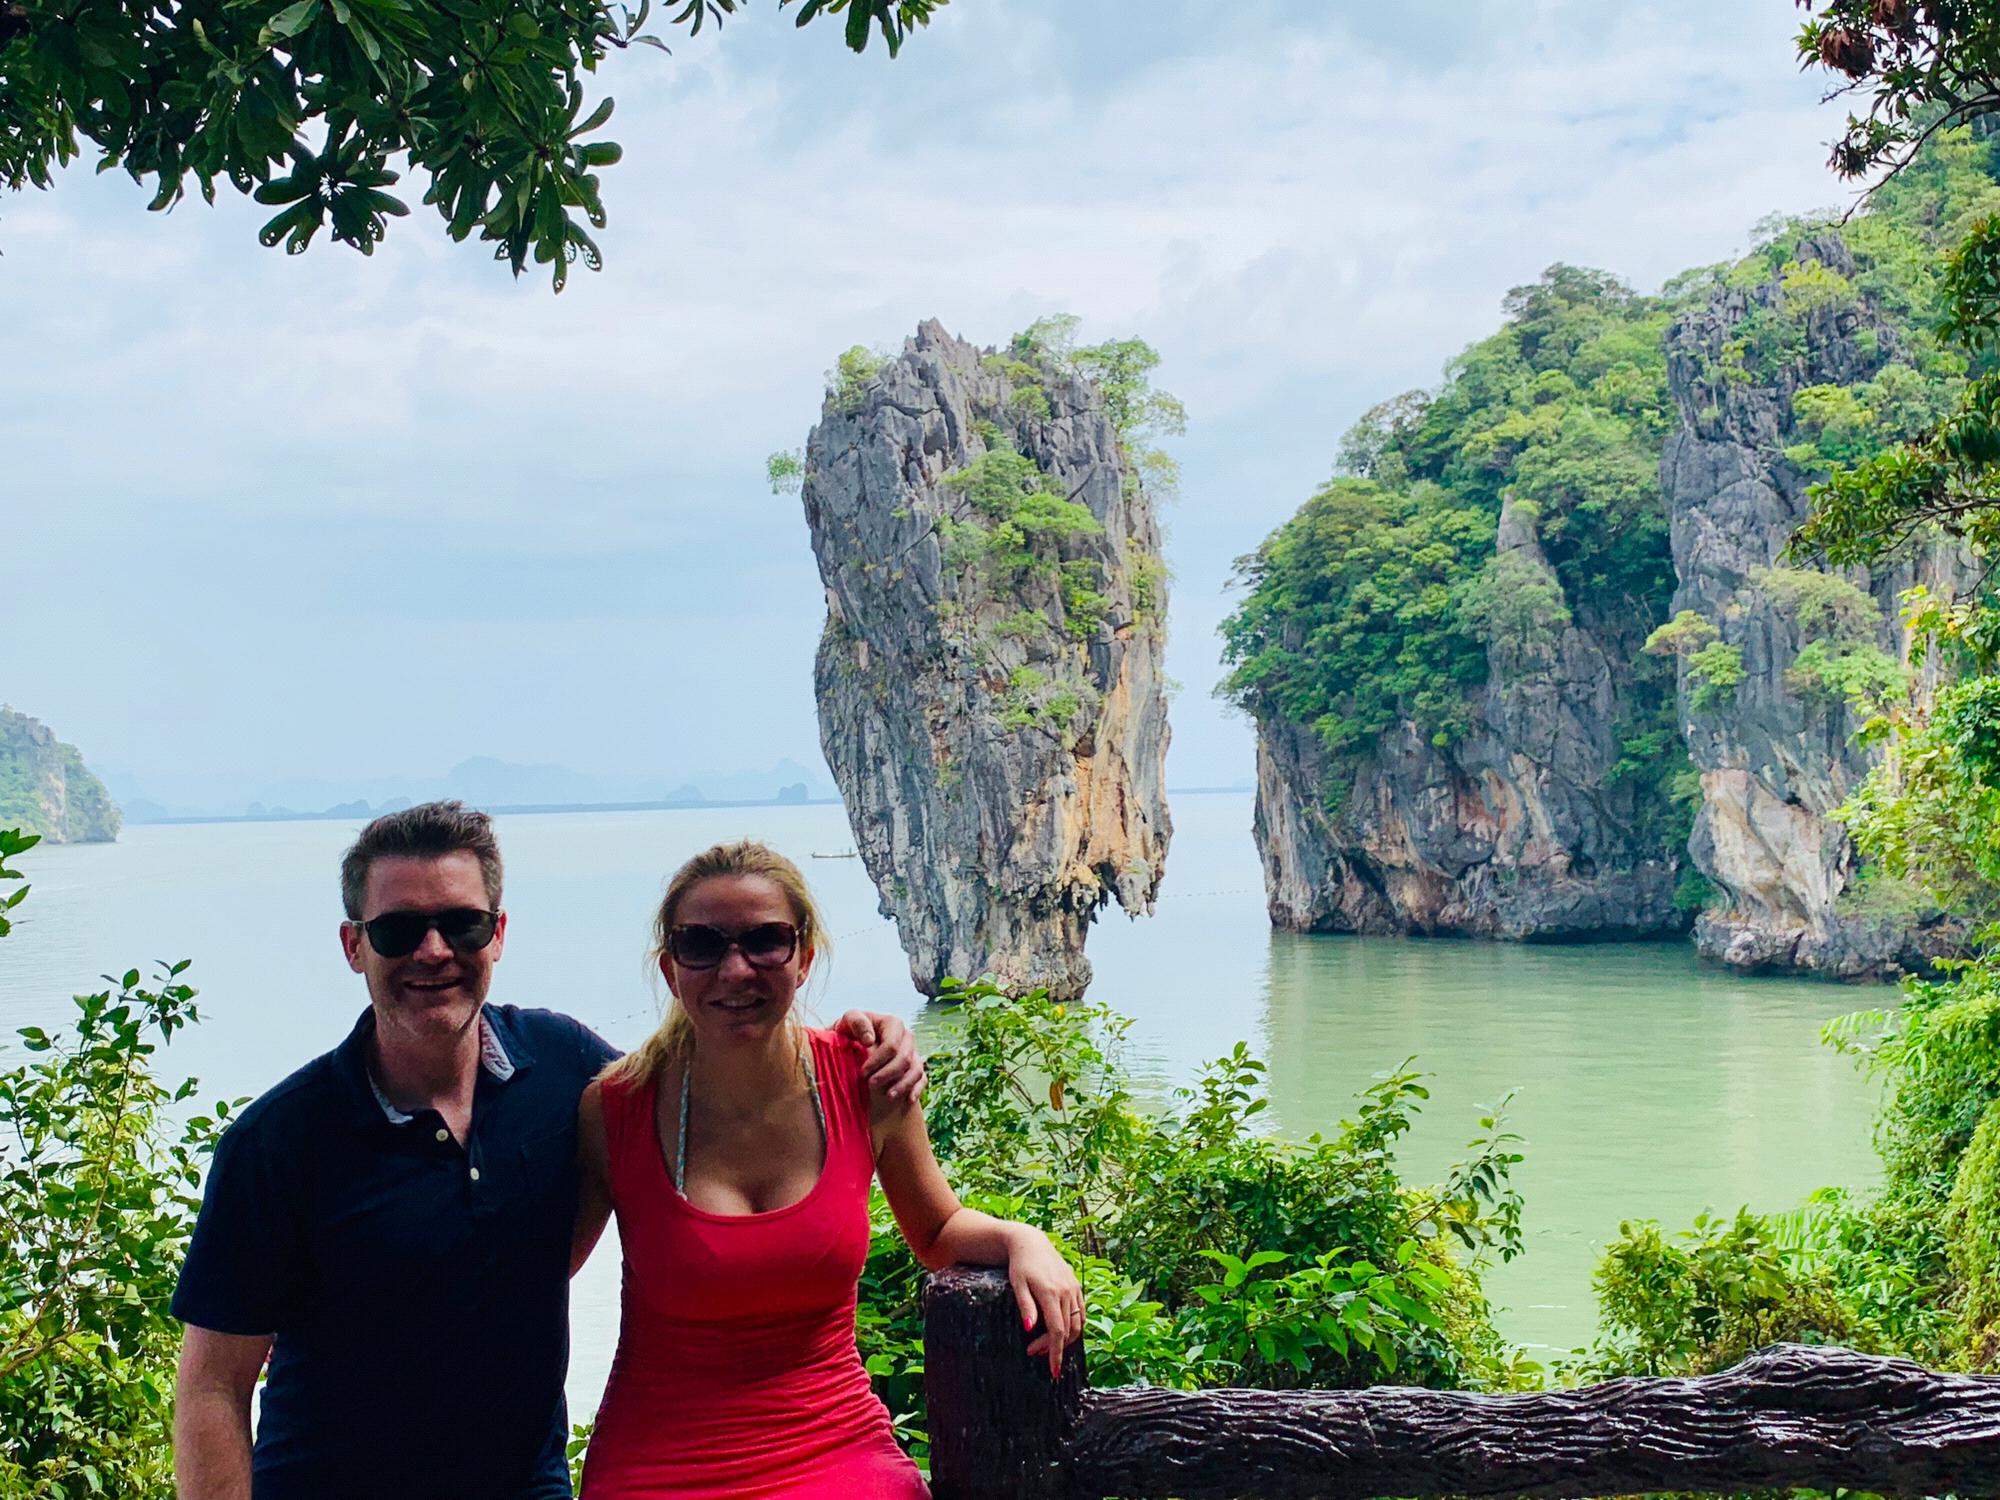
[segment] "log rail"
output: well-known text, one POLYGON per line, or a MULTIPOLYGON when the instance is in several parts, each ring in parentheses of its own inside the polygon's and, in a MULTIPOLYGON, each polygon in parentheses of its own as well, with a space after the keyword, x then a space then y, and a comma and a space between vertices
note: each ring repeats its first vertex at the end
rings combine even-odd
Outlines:
POLYGON ((935 1500, 1368 1500, 1372 1497, 1579 1497, 1657 1492, 1848 1488, 1887 1497, 2000 1496, 2000 1377, 1956 1375, 1839 1348, 1776 1344, 1722 1374, 1696 1378, 1618 1379, 1579 1389, 1487 1396, 1403 1386, 1334 1391, 1087 1389, 1082 1347, 1070 1350, 1060 1383, 1021 1354, 1025 1339, 1003 1274, 959 1267, 933 1277, 926 1290, 926 1376, 935 1500))

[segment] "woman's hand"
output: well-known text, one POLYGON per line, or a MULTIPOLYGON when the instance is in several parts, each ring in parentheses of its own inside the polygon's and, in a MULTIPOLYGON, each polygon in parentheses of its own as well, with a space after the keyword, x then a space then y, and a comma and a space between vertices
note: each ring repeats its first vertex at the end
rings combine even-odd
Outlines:
POLYGON ((1032 1330, 1039 1321, 1044 1331, 1027 1346, 1028 1357, 1046 1356, 1052 1380, 1060 1376, 1064 1351, 1083 1334, 1084 1304, 1080 1280, 1043 1231, 1025 1224, 1011 1225, 1007 1271, 1026 1329, 1032 1330))
POLYGON ((894 1016, 850 1010, 841 1016, 835 1028, 839 1034, 870 1048, 861 1070, 870 1088, 881 1092, 887 1099, 899 1102, 920 1098, 926 1082, 924 1063, 916 1050, 913 1034, 904 1022, 894 1016))

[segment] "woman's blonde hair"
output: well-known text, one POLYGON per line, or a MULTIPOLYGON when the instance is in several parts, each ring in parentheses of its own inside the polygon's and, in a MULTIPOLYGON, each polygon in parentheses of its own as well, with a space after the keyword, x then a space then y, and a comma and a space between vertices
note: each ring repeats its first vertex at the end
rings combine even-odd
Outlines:
MULTIPOLYGON (((714 845, 686 861, 668 881, 653 923, 648 964, 656 973, 676 924, 679 910, 689 892, 705 880, 728 877, 762 877, 777 885, 790 904, 802 954, 824 962, 829 946, 823 920, 802 872, 793 862, 760 841, 747 839, 714 845)), ((684 1061, 693 1050, 692 1024, 677 998, 669 990, 661 1023, 640 1047, 610 1065, 601 1076, 622 1083, 642 1086, 656 1079, 671 1062, 684 1061)), ((786 1022, 789 1028, 798 1026, 796 1000, 786 1022)))

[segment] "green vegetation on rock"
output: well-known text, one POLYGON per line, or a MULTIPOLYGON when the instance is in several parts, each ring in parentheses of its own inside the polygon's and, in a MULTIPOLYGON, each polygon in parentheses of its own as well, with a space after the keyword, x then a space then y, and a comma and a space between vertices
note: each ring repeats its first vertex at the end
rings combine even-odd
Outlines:
MULTIPOLYGON (((1662 340, 1670 315, 1669 299, 1642 297, 1604 273, 1560 265, 1506 298, 1507 327, 1456 358, 1438 392, 1410 392, 1368 412, 1342 441, 1336 476, 1236 570, 1246 597, 1222 628, 1230 674, 1221 691, 1246 711, 1309 726, 1330 756, 1329 793, 1390 727, 1407 722, 1437 746, 1449 746, 1470 730, 1473 694, 1488 678, 1490 648, 1519 657, 1549 653, 1562 630, 1576 622, 1639 642, 1663 618, 1673 579, 1658 473, 1659 447, 1673 421, 1662 340), (1518 551, 1494 552, 1503 503, 1534 539, 1547 566, 1518 551)), ((1620 742, 1642 747, 1672 723, 1672 682, 1650 670, 1640 677, 1620 742)), ((1629 767, 1645 822, 1684 829, 1686 814, 1666 786, 1685 758, 1667 753, 1655 764, 1629 767)))
POLYGON ((1695 713, 1718 713, 1733 704, 1737 688, 1744 676, 1742 648, 1733 644, 1715 640, 1687 657, 1687 676, 1690 687, 1689 706, 1695 713))
POLYGON ((101 781, 89 771, 76 747, 57 740, 45 725, 4 705, 0 705, 0 827, 14 826, 51 842, 89 842, 115 839, 121 824, 121 815, 101 781))
MULTIPOLYGON (((1014 667, 1000 701, 1000 723, 1012 731, 1036 727, 1064 735, 1096 711, 1096 693, 1087 686, 1075 653, 1111 626, 1117 585, 1093 549, 1076 549, 1077 539, 1101 537, 1105 528, 1088 507, 1030 455, 1036 427, 1056 416, 1051 390, 1062 400, 1077 380, 1094 387, 1117 434, 1126 500, 1155 496, 1173 480, 1173 462, 1151 444, 1154 437, 1182 430, 1185 418, 1179 402, 1149 383, 1160 357, 1142 340, 1128 338, 1080 348, 1075 342, 1076 318, 1064 315, 1039 320, 981 361, 981 372, 1003 381, 1003 393, 979 412, 976 430, 979 446, 967 463, 943 477, 943 489, 961 503, 936 521, 946 570, 956 581, 955 593, 937 605, 938 618, 959 632, 982 661, 996 654, 999 642, 1026 649, 1033 664, 1014 667), (1023 600, 1011 612, 996 622, 985 609, 989 604, 1023 600)), ((1132 625, 1162 630, 1166 568, 1157 556, 1131 544, 1123 560, 1132 625)), ((875 373, 858 348, 842 358, 847 386, 834 385, 831 399, 838 409, 844 387, 856 393, 875 373)))
MULTIPOLYGON (((1669 391, 1664 337, 1675 321, 1704 315, 1716 295, 1742 299, 1720 354, 1692 372, 1696 429, 1715 435, 1742 391, 1777 390, 1790 405, 1785 457, 1808 475, 1880 454, 1930 425, 1958 398, 1973 363, 1940 333, 1950 277, 1941 252, 1982 213, 2000 207, 2000 141, 1940 135, 1849 224, 1773 217, 1742 261, 1684 272, 1656 296, 1640 296, 1606 273, 1559 265, 1505 299, 1506 326, 1455 359, 1436 391, 1405 393, 1367 413, 1341 442, 1335 476, 1236 570, 1245 595, 1223 627, 1226 697, 1258 719, 1308 727, 1323 752, 1324 802, 1332 812, 1387 730, 1405 727, 1447 750, 1470 732, 1490 675, 1555 670, 1562 632, 1576 627, 1622 662, 1617 783, 1634 788, 1633 823, 1666 859, 1678 858, 1700 802, 1677 716, 1676 685, 1690 714, 1723 717, 1737 710, 1746 657, 1730 611, 1667 620, 1676 585, 1659 474, 1663 443, 1682 423, 1669 391), (1807 351, 1836 328, 1849 330, 1863 364, 1848 384, 1803 383, 1807 351), (1819 248, 1836 235, 1852 250, 1852 276, 1827 265, 1819 248)), ((1866 722, 1906 701, 1910 673, 1885 646, 1880 606, 1841 576, 1797 567, 1773 570, 1760 586, 1803 633, 1795 659, 1782 664, 1784 688, 1811 706, 1866 722)))
POLYGON ((802 450, 781 450, 769 454, 766 461, 766 477, 773 494, 797 493, 802 486, 805 472, 805 462, 802 450))
POLYGON ((1407 716, 1442 744, 1463 733, 1469 719, 1463 691, 1486 678, 1485 649, 1455 607, 1456 592, 1476 578, 1490 548, 1495 517, 1483 508, 1461 504, 1434 482, 1386 484, 1371 477, 1335 477, 1251 556, 1238 560, 1237 577, 1248 586, 1247 598, 1224 625, 1225 654, 1233 669, 1224 687, 1232 700, 1254 711, 1261 706, 1312 729, 1335 756, 1365 755, 1381 733, 1407 716))
MULTIPOLYGON (((891 357, 857 344, 844 351, 826 374, 826 387, 833 410, 845 415, 852 415, 861 410, 867 386, 878 379, 891 357)), ((789 455, 773 455, 773 460, 781 460, 789 455)), ((774 484, 780 476, 773 474, 774 484)))

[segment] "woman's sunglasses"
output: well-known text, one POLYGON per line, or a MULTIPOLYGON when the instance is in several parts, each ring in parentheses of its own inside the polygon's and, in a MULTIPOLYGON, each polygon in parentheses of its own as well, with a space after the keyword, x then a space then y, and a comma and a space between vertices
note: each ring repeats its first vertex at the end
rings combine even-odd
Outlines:
POLYGON ((707 970, 718 966, 735 946, 750 966, 762 970, 776 969, 788 963, 797 951, 798 931, 791 923, 770 921, 732 933, 706 924, 692 924, 674 927, 667 939, 667 952, 677 966, 691 970, 707 970))
POLYGON ((456 955, 465 956, 485 949, 496 933, 497 912, 474 908, 454 908, 432 913, 393 911, 353 924, 363 928, 376 954, 386 958, 400 958, 415 952, 433 927, 456 955))

